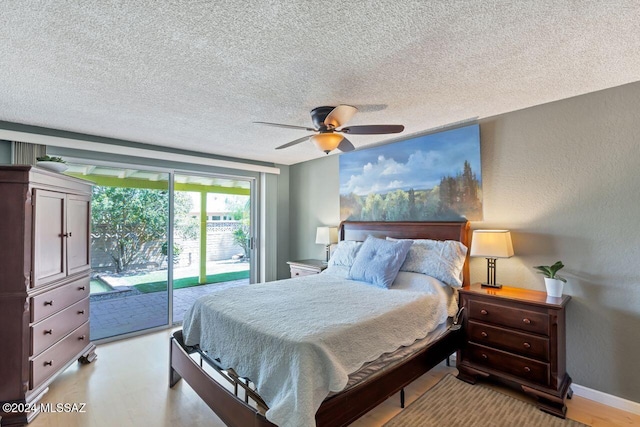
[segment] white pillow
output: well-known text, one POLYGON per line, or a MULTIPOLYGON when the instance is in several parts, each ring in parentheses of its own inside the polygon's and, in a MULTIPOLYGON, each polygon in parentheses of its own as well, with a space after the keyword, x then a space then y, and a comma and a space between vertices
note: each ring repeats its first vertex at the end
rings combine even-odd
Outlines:
POLYGON ((330 259, 328 263, 328 267, 337 266, 351 267, 353 264, 356 256, 363 242, 353 241, 340 241, 337 246, 330 259))
POLYGON ((440 288, 446 287, 446 284, 435 278, 424 274, 411 272, 406 272, 400 271, 396 277, 390 289, 401 290, 405 290, 430 294, 440 293, 440 288))
POLYGON ((447 301, 447 313, 449 317, 455 316, 458 310, 458 291, 435 278, 421 273, 406 272, 400 271, 397 276, 390 289, 395 290, 418 292, 429 294, 435 294, 439 295, 447 301))
MULTIPOLYGON (((451 240, 442 241, 426 239, 416 239, 410 249, 403 264, 399 271, 422 273, 435 278, 453 287, 457 288, 462 287, 462 271, 467 251, 467 247, 460 242, 451 240)), ((388 240, 399 240, 388 237, 387 237, 388 240)))

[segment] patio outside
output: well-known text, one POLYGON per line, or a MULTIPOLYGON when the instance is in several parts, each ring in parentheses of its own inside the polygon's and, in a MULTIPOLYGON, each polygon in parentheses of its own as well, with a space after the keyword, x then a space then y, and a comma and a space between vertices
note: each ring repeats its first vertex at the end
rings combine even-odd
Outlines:
MULTIPOLYGON (((166 278, 166 269, 126 275, 104 274, 98 275, 100 280, 92 279, 90 296, 91 308, 90 314, 91 336, 94 340, 131 332, 133 324, 137 330, 150 328, 167 323, 168 303, 166 283, 161 291, 143 292, 139 288, 149 283, 157 283, 162 274, 166 278)), ((235 277, 235 279, 200 285, 188 286, 173 290, 173 323, 182 322, 186 311, 198 297, 220 289, 249 284, 249 263, 244 260, 229 260, 207 262, 207 271, 215 272, 212 279, 235 277)), ((174 283, 181 279, 198 278, 199 265, 194 265, 174 268, 174 283)))

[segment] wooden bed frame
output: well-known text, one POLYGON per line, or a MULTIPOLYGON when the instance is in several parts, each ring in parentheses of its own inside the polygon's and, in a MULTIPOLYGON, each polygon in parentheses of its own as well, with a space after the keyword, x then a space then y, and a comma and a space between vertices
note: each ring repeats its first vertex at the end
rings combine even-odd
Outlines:
MULTIPOLYGON (((348 425, 399 391, 449 356, 459 348, 461 341, 461 331, 450 330, 425 348, 413 354, 384 373, 373 377, 341 393, 336 394, 326 399, 316 413, 316 422, 318 427, 331 427, 348 425)), ((196 350, 183 344, 181 331, 177 331, 170 339, 170 359, 169 384, 172 388, 183 377, 187 382, 228 427, 276 427, 258 411, 210 376, 196 360, 190 356, 196 350)), ((340 240, 353 240, 362 241, 369 235, 380 237, 446 240, 457 240, 469 247, 469 224, 465 221, 458 222, 342 222, 339 232, 340 240)), ((469 285, 469 266, 468 255, 464 265, 464 284, 469 285)))

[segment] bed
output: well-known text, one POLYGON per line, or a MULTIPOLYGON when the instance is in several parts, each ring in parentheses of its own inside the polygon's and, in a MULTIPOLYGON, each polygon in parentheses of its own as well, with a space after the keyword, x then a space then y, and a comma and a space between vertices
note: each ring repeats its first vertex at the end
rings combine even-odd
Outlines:
MULTIPOLYGON (((315 415, 315 424, 319 426, 341 426, 349 424, 407 385, 457 350, 460 342, 459 331, 440 326, 434 338, 415 348, 410 348, 386 361, 386 367, 377 372, 377 366, 369 367, 369 372, 360 380, 348 385, 341 391, 333 390, 321 403, 315 415)), ((183 377, 196 392, 229 427, 254 426, 275 426, 264 415, 265 402, 247 380, 228 367, 229 361, 221 362, 219 358, 212 357, 193 342, 193 326, 188 327, 186 340, 182 330, 172 336, 170 346, 170 386, 173 387, 183 377), (203 362, 213 366, 220 375, 212 375, 203 362), (230 380, 233 386, 224 383, 224 379, 230 380)), ((455 240, 468 246, 468 222, 460 222, 342 222, 339 233, 341 241, 364 241, 369 235, 381 238, 455 240)), ((246 325, 242 325, 243 331, 234 326, 242 334, 251 334, 259 323, 248 311, 246 325)), ((468 257, 462 269, 464 284, 468 284, 468 257)), ((290 279, 282 282, 282 287, 291 286, 292 281, 301 279, 290 279)), ((262 382, 261 390, 266 394, 270 383, 262 382)), ((389 319, 396 321, 394 310, 389 310, 389 319)), ((354 283, 354 292, 362 291, 354 283)), ((410 303, 423 304, 424 300, 410 303)), ((320 363, 313 359, 312 366, 320 363)), ((335 292, 339 288, 328 288, 335 292)), ((343 387, 342 376, 339 382, 343 387)))

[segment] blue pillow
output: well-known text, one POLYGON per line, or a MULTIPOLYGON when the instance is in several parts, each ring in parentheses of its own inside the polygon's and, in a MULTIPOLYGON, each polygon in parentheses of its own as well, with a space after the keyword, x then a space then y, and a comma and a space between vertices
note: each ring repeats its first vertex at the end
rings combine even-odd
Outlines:
POLYGON ((367 282, 379 287, 388 288, 391 286, 401 267, 413 242, 410 240, 388 241, 370 236, 369 235, 360 248, 351 267, 348 277, 350 279, 367 282))

